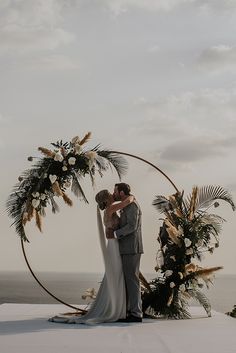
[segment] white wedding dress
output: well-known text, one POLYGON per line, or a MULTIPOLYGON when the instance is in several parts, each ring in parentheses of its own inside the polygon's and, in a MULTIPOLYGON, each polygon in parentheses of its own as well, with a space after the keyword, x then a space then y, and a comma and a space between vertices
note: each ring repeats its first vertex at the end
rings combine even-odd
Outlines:
MULTIPOLYGON (((96 297, 90 308, 86 314, 82 316, 57 315, 49 319, 49 321, 74 324, 95 324, 105 322, 113 322, 126 317, 126 294, 124 277, 122 267, 121 256, 120 258, 118 239, 110 239, 106 240, 100 212, 98 208, 97 216, 99 235, 102 252, 104 260, 105 270, 105 274, 96 297)), ((104 223, 105 227, 114 228, 119 220, 118 214, 113 214, 111 218, 107 217, 106 210, 104 213, 104 223)))

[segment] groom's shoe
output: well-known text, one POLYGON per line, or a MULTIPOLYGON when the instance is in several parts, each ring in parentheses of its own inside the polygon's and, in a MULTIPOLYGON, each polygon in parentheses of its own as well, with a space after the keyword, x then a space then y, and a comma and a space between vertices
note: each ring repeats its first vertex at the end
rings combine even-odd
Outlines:
POLYGON ((123 319, 120 319, 116 322, 122 322, 126 323, 135 322, 142 322, 142 318, 140 317, 135 316, 131 315, 123 319))
POLYGON ((142 322, 142 317, 139 317, 131 315, 126 318, 126 322, 142 322))

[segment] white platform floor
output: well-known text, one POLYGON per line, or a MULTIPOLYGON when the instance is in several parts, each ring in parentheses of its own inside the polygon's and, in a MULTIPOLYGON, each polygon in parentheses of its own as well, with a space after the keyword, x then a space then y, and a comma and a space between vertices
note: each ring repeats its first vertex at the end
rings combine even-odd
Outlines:
POLYGON ((146 319, 141 323, 122 323, 102 324, 94 326, 53 323, 47 321, 50 316, 69 311, 66 306, 55 304, 1 304, 0 309, 0 353, 81 353, 154 353, 236 353, 236 319, 232 318, 220 313, 214 312, 211 318, 207 318, 203 309, 196 307, 190 308, 193 318, 188 320, 166 320, 162 319, 156 320, 146 319))

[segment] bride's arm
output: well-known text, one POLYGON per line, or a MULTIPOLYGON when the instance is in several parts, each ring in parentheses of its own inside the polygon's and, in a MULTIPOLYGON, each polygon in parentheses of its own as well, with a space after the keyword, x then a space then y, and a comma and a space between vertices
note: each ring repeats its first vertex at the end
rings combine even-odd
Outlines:
POLYGON ((134 201, 135 199, 136 198, 132 195, 131 195, 129 196, 125 199, 125 200, 113 205, 111 205, 107 208, 107 212, 109 212, 109 214, 112 214, 119 210, 123 209, 124 208, 134 201))

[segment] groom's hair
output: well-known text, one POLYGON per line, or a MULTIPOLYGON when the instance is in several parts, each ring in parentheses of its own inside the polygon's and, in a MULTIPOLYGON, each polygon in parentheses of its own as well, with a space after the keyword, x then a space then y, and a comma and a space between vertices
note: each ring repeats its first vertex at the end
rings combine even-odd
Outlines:
POLYGON ((115 183, 115 188, 116 186, 120 194, 121 191, 123 191, 125 195, 130 195, 131 189, 129 185, 125 183, 117 183, 116 185, 115 183))

